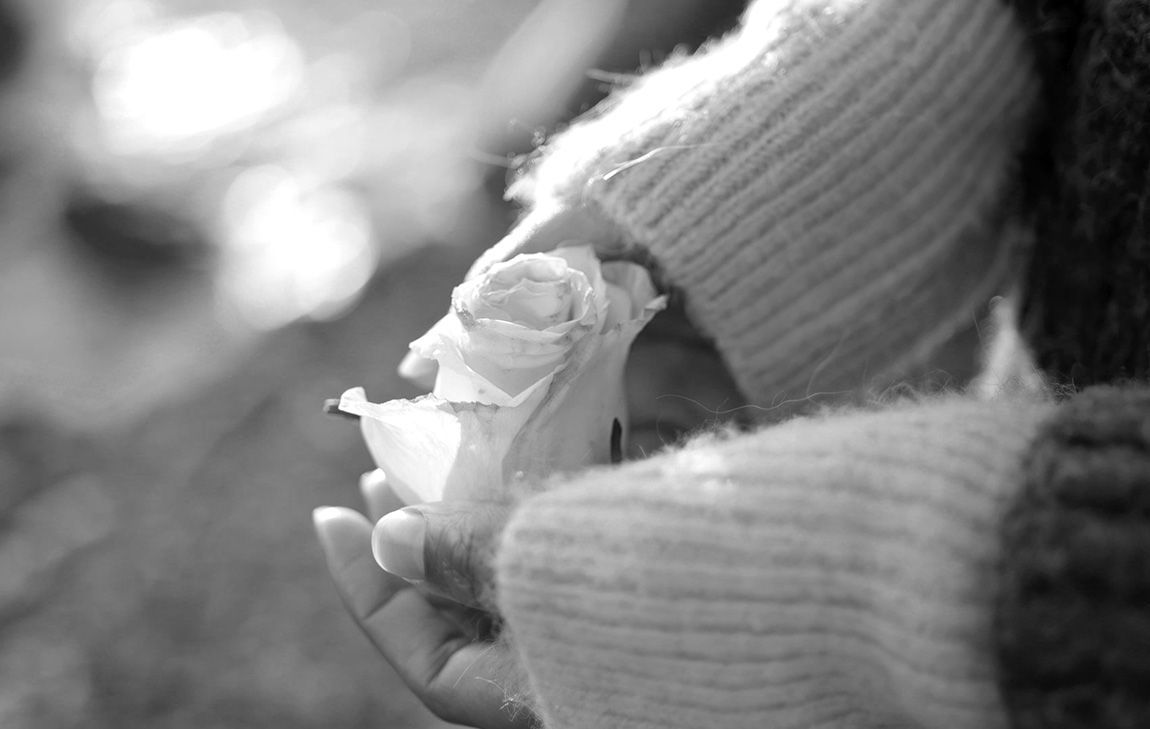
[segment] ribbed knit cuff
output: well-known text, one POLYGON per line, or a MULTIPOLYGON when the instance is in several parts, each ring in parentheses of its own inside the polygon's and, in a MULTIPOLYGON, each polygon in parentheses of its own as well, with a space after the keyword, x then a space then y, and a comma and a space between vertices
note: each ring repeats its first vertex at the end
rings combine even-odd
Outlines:
POLYGON ((807 395, 809 391, 859 387, 865 378, 916 364, 968 322, 975 308, 1000 286, 1010 263, 1010 241, 1003 234, 1009 173, 1033 106, 1036 83, 1024 35, 1002 0, 885 0, 839 3, 794 1, 753 3, 742 29, 694 58, 678 61, 639 80, 588 121, 578 124, 554 141, 515 192, 539 200, 556 199, 597 209, 653 253, 671 282, 685 292, 689 312, 716 342, 746 394, 761 404, 807 395))
POLYGON ((988 729, 1005 725, 996 689, 990 634, 1000 518, 1020 479, 1022 456, 1049 406, 1026 402, 992 404, 950 401, 821 419, 796 420, 755 434, 695 442, 681 451, 609 470, 594 471, 554 491, 530 498, 518 508, 505 532, 496 565, 500 607, 529 676, 539 712, 549 729, 608 727, 855 727, 894 726, 988 729))
POLYGON ((1002 577, 996 624, 1003 696, 1016 729, 1132 729, 1150 726, 1150 415, 1150 388, 1098 388, 1081 394, 1064 405, 1042 430, 1027 460, 1025 485, 1004 520, 1002 577))

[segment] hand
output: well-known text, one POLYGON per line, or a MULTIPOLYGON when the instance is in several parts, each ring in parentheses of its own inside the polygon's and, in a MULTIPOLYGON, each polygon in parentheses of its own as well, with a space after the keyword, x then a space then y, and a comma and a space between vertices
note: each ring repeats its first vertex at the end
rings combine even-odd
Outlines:
POLYGON ((471 267, 465 278, 469 279, 498 263, 520 254, 548 252, 564 245, 590 243, 601 260, 616 260, 621 259, 643 261, 646 254, 640 247, 628 245, 622 232, 609 220, 584 207, 570 207, 555 205, 541 205, 534 208, 520 219, 506 236, 482 254, 471 267))
POLYGON ((317 533, 336 587, 351 616, 411 690, 434 714, 447 721, 484 729, 524 729, 534 724, 533 714, 515 700, 522 688, 514 658, 504 643, 492 639, 492 612, 476 608, 492 608, 488 556, 507 516, 504 508, 487 504, 432 504, 396 511, 401 505, 377 470, 360 481, 372 521, 390 514, 382 529, 377 530, 376 549, 388 566, 408 579, 382 571, 372 555, 373 522, 353 510, 333 507, 317 509, 314 516, 317 533))

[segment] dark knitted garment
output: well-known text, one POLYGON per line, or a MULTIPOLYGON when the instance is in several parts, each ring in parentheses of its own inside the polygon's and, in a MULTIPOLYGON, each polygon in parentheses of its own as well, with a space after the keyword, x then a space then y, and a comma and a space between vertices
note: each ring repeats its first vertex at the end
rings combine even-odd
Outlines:
MULTIPOLYGON (((1014 729, 1142 729, 1150 726, 1150 388, 1092 388, 1065 403, 1039 435, 1028 457, 1025 483, 1003 526, 1002 578, 995 623, 1002 695, 1014 729)), ((1032 32, 1047 105, 1023 162, 1023 185, 1035 223, 1036 238, 1024 306, 1024 330, 1041 366, 1056 384, 1079 388, 1097 383, 1150 381, 1150 0, 1012 0, 1032 32)))
POLYGON ((1046 126, 1038 132, 1027 162, 1026 184, 1036 218, 1036 243, 1024 310, 1025 330, 1041 366, 1057 383, 1082 386, 1125 378, 1146 379, 1150 374, 1150 0, 1017 0, 1018 12, 1033 30, 1048 103, 1046 126))
POLYGON ((1144 729, 1150 726, 1150 389, 1097 388, 1091 389, 1066 403, 1045 427, 1028 459, 1026 484, 1003 525, 1004 559, 996 623, 1000 684, 1015 729, 1144 729))

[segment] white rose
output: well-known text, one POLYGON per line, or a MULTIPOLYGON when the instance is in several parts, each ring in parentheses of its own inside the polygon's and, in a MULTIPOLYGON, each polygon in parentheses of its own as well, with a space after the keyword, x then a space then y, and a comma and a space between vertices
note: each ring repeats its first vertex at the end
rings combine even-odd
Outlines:
POLYGON ((665 297, 658 295, 645 268, 629 262, 599 263, 590 245, 564 247, 548 254, 523 254, 497 265, 454 289, 450 313, 411 345, 415 359, 409 358, 402 369, 408 374, 430 374, 425 362, 438 363, 432 394, 417 399, 375 404, 367 402, 362 389, 349 390, 341 400, 340 409, 359 416, 369 450, 397 493, 408 503, 465 498, 500 498, 511 479, 542 476, 611 460, 613 431, 627 426, 622 376, 629 348, 638 332, 665 304, 665 297))

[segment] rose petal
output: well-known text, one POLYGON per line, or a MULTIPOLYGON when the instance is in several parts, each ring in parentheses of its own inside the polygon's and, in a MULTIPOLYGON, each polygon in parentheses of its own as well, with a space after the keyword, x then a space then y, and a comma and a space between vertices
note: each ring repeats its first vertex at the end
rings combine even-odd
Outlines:
POLYGON ((539 388, 527 401, 516 407, 494 407, 471 404, 453 404, 462 432, 462 445, 455 464, 443 487, 442 498, 448 500, 501 500, 507 497, 506 485, 516 469, 507 460, 513 442, 546 393, 546 388, 539 388))
MULTIPOLYGON (((602 276, 608 284, 627 292, 631 304, 627 314, 618 311, 620 320, 635 319, 641 318, 645 309, 660 298, 648 271, 640 265, 625 261, 613 261, 602 264, 602 276)), ((666 307, 666 299, 662 296, 663 300, 656 311, 666 307)))
POLYGON ((605 288, 609 303, 606 316, 601 331, 608 332, 625 322, 634 319, 632 297, 629 291, 617 285, 608 283, 605 288))
MULTIPOLYGON (((465 359, 465 350, 473 346, 472 339, 477 332, 466 330, 456 317, 448 317, 426 334, 411 344, 412 350, 417 356, 438 361, 438 369, 433 384, 433 395, 455 402, 475 402, 488 405, 515 406, 527 398, 536 387, 545 386, 541 380, 560 366, 566 349, 556 345, 550 347, 540 346, 533 352, 526 348, 518 354, 515 361, 527 367, 536 367, 525 382, 499 378, 502 371, 496 363, 481 373, 465 359)), ((508 371, 511 378, 523 376, 512 366, 508 371)), ((542 335, 540 339, 556 339, 557 335, 542 335)))
POLYGON ((543 380, 558 371, 575 342, 593 331, 601 331, 611 309, 606 285, 591 245, 565 247, 551 254, 524 254, 493 267, 484 274, 461 284, 454 290, 452 312, 410 345, 415 356, 404 359, 402 374, 426 381, 432 370, 426 360, 437 361, 434 394, 453 401, 515 406, 539 387, 548 386, 543 380), (571 319, 552 323, 566 306, 571 319), (495 283, 504 288, 490 289, 495 283))
POLYGON ((459 452, 463 435, 461 423, 446 403, 429 398, 413 400, 395 400, 379 404, 368 402, 363 388, 353 388, 344 393, 340 402, 340 410, 359 416, 363 436, 370 452, 378 467, 384 471, 391 486, 405 501, 410 498, 415 502, 439 500, 459 452))
POLYGON ((596 279, 602 278, 601 271, 601 265, 592 245, 585 244, 560 247, 549 253, 543 255, 559 258, 565 261, 569 267, 582 272, 593 286, 597 283, 596 279))
POLYGON ((526 282, 534 282, 552 289, 555 295, 571 291, 570 282, 573 271, 562 258, 543 254, 523 254, 515 257, 494 267, 482 276, 463 282, 452 291, 453 308, 462 316, 508 319, 509 315, 499 309, 508 303, 508 292, 526 282))
POLYGON ((441 320, 425 334, 410 344, 412 353, 421 359, 434 361, 438 364, 435 377, 428 387, 433 389, 434 394, 444 399, 459 402, 475 402, 494 405, 513 405, 518 393, 509 393, 470 368, 464 360, 461 346, 470 336, 457 317, 452 314, 441 320))
MULTIPOLYGON (((657 295, 641 304, 636 303, 637 317, 619 323, 610 330, 581 342, 574 348, 565 367, 554 376, 543 403, 527 422, 511 446, 509 462, 518 463, 525 472, 553 470, 570 470, 597 463, 609 463, 611 455, 611 431, 614 420, 618 420, 624 429, 623 444, 625 449, 627 424, 626 399, 622 390, 624 369, 631 345, 638 334, 656 313, 666 307, 667 297, 657 295)), ((633 287, 641 297, 655 288, 638 285, 633 287)))
POLYGON ((544 365, 535 370, 502 372, 494 367, 489 372, 493 377, 486 377, 465 362, 462 354, 456 350, 448 350, 443 353, 434 389, 435 396, 459 403, 467 402, 502 407, 517 407, 539 390, 546 390, 550 383, 550 379, 562 366, 562 355, 555 357, 559 364, 544 365), (525 387, 517 378, 526 382, 525 387))
POLYGON ((562 258, 567 261, 570 267, 583 273, 587 278, 594 296, 592 300, 587 302, 594 312, 594 318, 599 321, 605 320, 608 309, 608 302, 606 294, 606 285, 602 272, 600 263, 592 245, 576 245, 558 248, 550 254, 562 258))
MULTIPOLYGON (((464 329, 464 336, 485 336, 489 333, 496 333, 500 341, 507 340, 502 348, 514 349, 517 353, 521 351, 533 351, 541 347, 547 347, 555 345, 562 346, 565 339, 576 329, 581 328, 585 331, 590 331, 590 326, 577 320, 568 321, 542 329, 530 328, 516 322, 490 319, 480 319, 473 325, 464 329)), ((574 336, 581 336, 581 332, 575 332, 574 336)))
POLYGON ((496 499, 504 495, 504 484, 509 477, 504 461, 513 440, 544 395, 543 389, 521 407, 503 408, 466 403, 450 403, 431 396, 408 400, 395 400, 379 404, 367 402, 363 388, 353 388, 342 395, 340 409, 359 416, 364 438, 376 464, 386 475, 389 483, 398 496, 408 504, 432 502, 444 499, 496 499))
POLYGON ((597 300, 604 285, 596 270, 592 275, 568 264, 563 257, 544 254, 521 255, 506 264, 506 269, 497 269, 494 274, 467 282, 453 291, 453 309, 468 329, 498 321, 515 324, 529 330, 543 330, 571 321, 587 321, 600 318, 602 312, 597 300), (556 274, 553 280, 540 281, 527 278, 513 281, 498 281, 501 276, 527 276, 533 264, 546 259, 547 270, 556 274))
POLYGON ((345 393, 346 410, 360 415, 372 455, 406 499, 425 501, 441 498, 498 498, 505 495, 507 481, 521 475, 530 479, 610 461, 614 421, 627 426, 622 377, 629 349, 639 331, 665 304, 642 266, 622 261, 600 265, 591 246, 581 245, 514 259, 455 289, 452 312, 413 343, 411 360, 426 374, 428 359, 438 363, 433 396, 376 405, 366 402, 361 389, 345 393), (570 319, 553 324, 567 306, 570 319))
POLYGON ((504 314, 503 320, 517 323, 535 330, 545 330, 550 327, 572 320, 573 305, 572 298, 574 286, 569 282, 561 282, 543 286, 536 282, 524 282, 508 290, 499 302, 489 302, 489 308, 504 314))
MULTIPOLYGON (((512 286, 525 279, 542 282, 559 282, 567 280, 569 265, 564 257, 541 253, 535 254, 520 254, 490 269, 481 279, 487 279, 487 286, 493 284, 500 287, 512 286)), ((476 279, 464 283, 464 285, 474 284, 476 279)), ((479 288, 487 287, 481 284, 479 288)))
MULTIPOLYGON (((462 362, 467 367, 437 380, 436 394, 453 399, 465 392, 464 385, 468 375, 477 375, 510 398, 517 398, 541 385, 540 380, 554 373, 562 366, 569 350, 580 338, 599 328, 607 308, 606 286, 598 270, 598 263, 589 245, 565 250, 562 255, 532 254, 518 256, 456 289, 453 306, 465 333, 454 332, 436 357, 444 367, 457 367, 456 362, 462 362), (541 288, 538 280, 548 276, 557 277, 548 288, 541 288), (452 347, 458 353, 450 366, 445 355, 452 347), (492 291, 488 288, 494 281, 508 288, 492 291), (558 314, 564 311, 571 317, 566 321, 557 321, 558 314), (449 383, 453 385, 451 393, 439 389, 449 383), (527 283, 506 277, 527 276, 527 283), (476 314, 492 314, 494 318, 474 318, 476 314)), ((506 404, 488 393, 471 395, 476 401, 506 404)))
POLYGON ((450 321, 455 319, 454 313, 450 312, 435 323, 427 332, 414 342, 409 345, 409 351, 400 364, 398 370, 400 376, 426 389, 430 390, 434 385, 438 365, 434 357, 426 353, 426 348, 421 346, 417 350, 416 343, 429 339, 438 339, 440 331, 448 326, 450 321))

